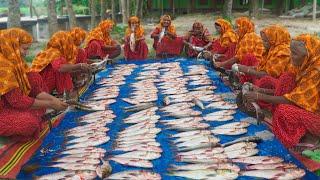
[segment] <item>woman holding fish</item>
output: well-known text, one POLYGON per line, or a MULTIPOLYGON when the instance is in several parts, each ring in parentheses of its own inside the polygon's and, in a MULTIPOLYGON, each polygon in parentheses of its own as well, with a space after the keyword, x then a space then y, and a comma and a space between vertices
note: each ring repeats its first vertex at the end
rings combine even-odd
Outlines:
POLYGON ((63 31, 59 31, 53 35, 47 44, 46 49, 38 54, 33 61, 31 71, 34 72, 40 73, 48 88, 48 92, 51 93, 55 90, 61 95, 65 92, 71 93, 73 90, 73 84, 71 76, 71 73, 80 72, 90 72, 90 66, 85 63, 80 63, 76 64, 76 59, 77 51, 76 46, 74 46, 73 40, 68 33, 63 31))
POLYGON ((86 50, 87 52, 88 58, 94 59, 95 58, 99 59, 103 59, 108 55, 109 58, 114 58, 120 55, 121 51, 121 46, 116 41, 112 39, 110 34, 114 26, 114 22, 111 20, 105 20, 101 22, 100 23, 100 24, 90 32, 85 41, 86 50))
POLYGON ((128 23, 128 27, 125 34, 125 38, 124 53, 125 58, 129 60, 143 60, 147 58, 148 54, 148 47, 145 41, 144 34, 144 30, 142 26, 138 17, 134 16, 129 19, 128 23))
MULTIPOLYGON (((215 58, 216 61, 223 62, 235 56, 237 41, 238 43, 238 35, 234 31, 230 22, 229 22, 221 18, 216 20, 214 25, 216 30, 220 35, 219 39, 214 40, 212 45, 212 49, 211 53, 219 55, 215 58)), ((231 65, 227 65, 229 66, 225 66, 226 69, 231 69, 231 65)))
POLYGON ((156 51, 156 54, 158 58, 172 57, 180 55, 183 48, 183 38, 177 36, 175 27, 172 23, 171 18, 169 15, 163 15, 160 20, 160 22, 158 26, 154 29, 150 37, 154 39, 153 47, 156 51))
MULTIPOLYGON (((228 60, 227 60, 223 62, 216 62, 213 64, 217 67, 223 67, 225 68, 236 63, 238 63, 242 65, 251 66, 257 66, 262 59, 263 54, 265 50, 264 47, 262 40, 254 31, 254 25, 252 21, 245 17, 241 17, 236 19, 236 31, 238 35, 239 38, 236 50, 236 55, 228 60)), ((252 81, 253 77, 246 75, 241 75, 239 80, 243 83, 244 82, 252 81)))
MULTIPOLYGON (((310 35, 301 35, 292 40, 290 45, 291 53, 291 62, 297 69, 297 73, 295 79, 295 81, 290 84, 297 84, 293 86, 289 92, 281 96, 276 96, 276 92, 267 94, 263 92, 266 89, 260 89, 249 92, 243 96, 250 102, 260 100, 277 105, 273 112, 273 119, 272 124, 274 133, 286 147, 290 148, 293 147, 306 138, 310 141, 310 135, 318 137, 320 136, 320 117, 319 113, 320 107, 319 101, 320 77, 320 41, 317 37, 310 35)), ((287 88, 288 84, 280 84, 280 86, 287 88)))
POLYGON ((2 31, 0 38, 0 116, 0 136, 10 137, 19 141, 25 141, 33 138, 37 138, 41 129, 41 117, 45 112, 45 108, 51 108, 57 110, 63 110, 68 106, 56 98, 46 93, 47 89, 45 84, 42 80, 41 76, 37 73, 29 72, 29 68, 24 59, 32 42, 32 36, 22 29, 13 28, 2 31))
POLYGON ((197 57, 200 52, 204 50, 210 50, 211 48, 212 43, 211 40, 211 36, 207 28, 204 28, 203 24, 199 22, 194 22, 193 27, 192 25, 192 30, 190 30, 184 38, 184 43, 186 46, 186 52, 189 58, 190 57, 197 57))

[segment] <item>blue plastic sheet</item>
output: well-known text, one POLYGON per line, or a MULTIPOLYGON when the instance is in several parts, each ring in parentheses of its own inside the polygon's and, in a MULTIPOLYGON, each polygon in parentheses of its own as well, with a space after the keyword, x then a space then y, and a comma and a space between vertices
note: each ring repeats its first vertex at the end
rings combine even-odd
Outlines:
MULTIPOLYGON (((51 163, 52 159, 58 157, 60 151, 63 151, 65 147, 64 144, 65 140, 64 133, 65 130, 81 125, 77 122, 77 118, 87 113, 85 112, 78 111, 74 112, 68 112, 59 126, 53 129, 48 135, 39 149, 26 165, 37 164, 41 167, 32 173, 27 174, 22 171, 17 178, 20 179, 31 179, 33 177, 60 171, 60 169, 48 167, 51 163), (45 155, 39 151, 44 148, 49 151, 45 155)), ((120 92, 116 103, 111 105, 110 107, 117 116, 112 123, 107 126, 111 129, 107 134, 110 136, 111 140, 106 144, 98 146, 107 150, 105 157, 106 158, 111 155, 122 153, 120 152, 112 151, 113 147, 113 143, 116 137, 118 132, 128 126, 128 125, 122 123, 122 119, 128 117, 131 113, 126 113, 121 109, 130 105, 120 99, 127 97, 131 91, 129 84, 135 82, 135 78, 142 70, 141 66, 138 66, 131 75, 126 77, 126 84, 121 86, 120 87, 120 92)), ((168 176, 167 168, 171 165, 176 164, 182 164, 175 161, 174 149, 170 143, 169 135, 178 132, 170 130, 165 130, 163 125, 157 122, 157 127, 164 129, 157 136, 156 140, 160 143, 163 150, 161 158, 152 161, 154 168, 150 170, 159 173, 162 177, 162 179, 183 179, 183 178, 168 176)), ((188 72, 188 66, 198 64, 203 64, 207 66, 209 70, 208 74, 214 82, 214 83, 218 88, 214 91, 217 93, 226 93, 231 92, 230 88, 224 85, 217 73, 210 68, 208 62, 189 59, 180 58, 178 59, 150 60, 129 62, 121 61, 117 64, 124 64, 133 63, 139 65, 149 63, 159 62, 163 63, 176 61, 180 62, 180 65, 184 72, 188 72)), ((300 167, 305 169, 301 163, 291 156, 285 147, 276 139, 273 139, 268 141, 263 141, 258 144, 259 155, 277 156, 283 158, 286 162, 290 162, 296 164, 300 167)), ((238 136, 230 136, 218 135, 222 143, 228 142, 247 135, 253 135, 257 132, 268 129, 263 125, 252 125, 248 127, 248 132, 246 135, 238 136)), ((113 173, 127 170, 140 169, 121 165, 112 161, 110 163, 113 169, 113 173)), ((99 73, 96 80, 97 81, 107 76, 114 68, 114 66, 108 66, 106 70, 99 73)), ((93 83, 81 98, 84 99, 92 93, 96 89, 100 86, 93 83)), ((235 120, 228 122, 235 122, 247 117, 247 115, 239 111, 234 115, 235 120)), ((306 170, 306 175, 303 179, 319 179, 313 173, 306 170)), ((163 96, 159 93, 157 105, 162 107, 162 102, 163 96)), ((219 125, 225 124, 225 122, 208 122, 213 127, 219 125)), ((204 110, 203 114, 214 112, 216 110, 204 110)), ((237 179, 254 179, 247 177, 240 177, 237 179)), ((161 112, 157 111, 160 116, 161 112)))

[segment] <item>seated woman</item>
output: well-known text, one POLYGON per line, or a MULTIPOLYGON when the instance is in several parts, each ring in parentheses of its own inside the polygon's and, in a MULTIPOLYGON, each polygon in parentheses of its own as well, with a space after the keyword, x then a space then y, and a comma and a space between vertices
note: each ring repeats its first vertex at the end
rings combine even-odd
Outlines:
MULTIPOLYGON (((241 17, 236 19, 236 31, 238 35, 239 39, 236 50, 236 55, 228 60, 227 60, 223 62, 215 62, 214 65, 221 68, 221 67, 225 68, 236 63, 238 63, 242 65, 251 66, 257 66, 262 59, 262 58, 264 51, 264 46, 262 40, 254 31, 254 24, 248 18, 244 17, 241 17)), ((248 82, 252 81, 252 77, 248 76, 240 76, 240 79, 241 83, 248 82)))
MULTIPOLYGON (((86 31, 81 28, 77 27, 70 29, 69 33, 74 43, 74 44, 77 48, 76 53, 77 53, 76 60, 76 64, 80 63, 84 63, 88 64, 89 62, 87 57, 87 53, 85 49, 80 47, 82 46, 81 45, 84 41, 86 37, 86 31)), ((72 73, 72 77, 74 88, 79 90, 80 88, 85 86, 88 82, 90 79, 91 74, 90 74, 86 72, 79 72, 75 73, 72 73)))
POLYGON ((80 63, 76 64, 76 58, 77 52, 76 48, 73 43, 73 39, 71 37, 68 33, 63 31, 58 31, 60 32, 55 33, 48 42, 46 49, 38 54, 33 61, 31 71, 40 73, 49 90, 49 93, 52 93, 55 89, 59 96, 65 92, 69 94, 73 91, 73 85, 71 75, 71 73, 80 72, 89 72, 90 68, 88 64, 84 63, 80 63))
POLYGON ((148 47, 145 41, 144 34, 144 30, 142 26, 138 17, 134 16, 129 19, 128 24, 128 28, 126 29, 125 40, 124 51, 124 55, 127 60, 143 60, 147 58, 148 54, 148 47))
MULTIPOLYGON (((212 49, 211 51, 213 55, 216 54, 220 56, 215 58, 216 61, 223 62, 235 56, 236 51, 236 47, 238 40, 238 35, 233 31, 232 26, 229 22, 223 19, 217 19, 215 22, 215 27, 216 31, 221 35, 218 39, 214 40, 212 45, 212 49)), ((227 65, 229 66, 225 66, 226 69, 231 69, 231 65, 227 65)))
POLYGON ((162 58, 178 56, 181 54, 184 45, 183 42, 183 38, 181 37, 177 37, 176 30, 173 24, 172 25, 171 17, 168 15, 163 15, 160 20, 160 22, 158 26, 154 29, 150 37, 154 39, 153 47, 156 51, 156 55, 158 58, 162 58))
POLYGON ((199 22, 195 22, 192 27, 192 31, 191 29, 184 38, 184 43, 186 46, 186 52, 189 58, 190 57, 197 57, 200 52, 204 50, 211 50, 212 40, 211 41, 211 36, 208 30, 204 28, 203 24, 199 22))
POLYGON ((121 51, 121 45, 111 38, 110 34, 115 23, 111 20, 104 20, 95 28, 90 32, 85 41, 87 54, 88 58, 95 59, 103 59, 108 55, 109 58, 114 58, 120 55, 121 51))
POLYGON ((242 65, 237 65, 238 72, 246 74, 257 77, 259 79, 265 76, 269 76, 277 78, 282 74, 286 72, 294 72, 294 68, 291 63, 290 46, 290 35, 287 29, 281 26, 277 25, 273 25, 265 28, 260 32, 266 52, 262 60, 257 67, 248 66, 242 65))
POLYGON ((46 87, 39 74, 35 73, 28 73, 29 69, 23 58, 25 57, 32 42, 32 37, 25 30, 14 28, 13 29, 3 30, 0 36, 0 114, 0 136, 6 136, 18 141, 27 141, 38 137, 41 130, 41 116, 45 114, 46 108, 54 109, 59 111, 65 109, 67 105, 56 98, 46 93, 46 87))
POLYGON ((85 49, 81 48, 81 45, 84 41, 86 37, 86 31, 81 28, 77 27, 70 29, 69 33, 73 40, 74 44, 77 48, 77 54, 76 63, 88 63, 87 57, 87 53, 85 49))
MULTIPOLYGON (((320 137, 320 117, 319 113, 320 107, 319 101, 320 97, 319 89, 320 89, 320 55, 319 51, 320 47, 320 41, 317 37, 310 35, 301 35, 291 41, 290 47, 291 49, 292 64, 297 67, 298 71, 294 82, 290 84, 295 84, 288 93, 281 96, 277 95, 276 92, 269 92, 269 94, 261 93, 264 91, 253 91, 244 95, 245 99, 250 102, 261 100, 276 105, 273 112, 272 128, 274 133, 286 147, 290 148, 296 146, 300 141, 311 140, 312 143, 314 139, 309 139, 310 135, 320 137)), ((280 85, 275 90, 280 89, 288 86, 291 82, 279 84, 280 85)))

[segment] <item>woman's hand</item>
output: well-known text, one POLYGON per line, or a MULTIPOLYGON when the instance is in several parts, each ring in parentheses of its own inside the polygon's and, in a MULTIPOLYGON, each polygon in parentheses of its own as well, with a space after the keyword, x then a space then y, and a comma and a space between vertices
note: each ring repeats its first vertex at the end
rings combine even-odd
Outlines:
POLYGON ((249 102, 253 102, 257 101, 259 97, 259 93, 257 92, 249 91, 251 92, 248 92, 245 94, 244 95, 246 101, 249 102))
POLYGON ((68 106, 68 104, 59 100, 60 99, 55 99, 51 101, 51 108, 52 108, 57 111, 64 111, 68 106))

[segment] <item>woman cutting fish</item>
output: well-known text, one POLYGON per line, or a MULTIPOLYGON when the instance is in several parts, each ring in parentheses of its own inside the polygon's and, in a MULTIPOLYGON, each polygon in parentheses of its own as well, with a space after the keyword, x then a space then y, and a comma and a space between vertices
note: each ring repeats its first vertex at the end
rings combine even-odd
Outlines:
POLYGON ((90 72, 90 66, 85 63, 80 63, 76 64, 76 58, 77 52, 76 48, 73 43, 73 39, 71 37, 68 33, 63 31, 59 31, 53 35, 47 44, 46 49, 38 54, 33 61, 31 71, 40 73, 48 88, 49 93, 52 93, 55 89, 60 96, 63 92, 71 93, 73 90, 73 84, 71 76, 71 73, 80 72, 90 72))
POLYGON ((144 34, 144 30, 142 26, 138 17, 134 16, 129 19, 128 23, 128 27, 126 31, 125 37, 124 54, 125 58, 129 60, 143 60, 147 58, 148 54, 148 47, 145 41, 144 34))
MULTIPOLYGON (((236 55, 228 60, 227 60, 223 62, 216 62, 213 64, 217 67, 221 67, 225 68, 236 63, 238 63, 242 65, 251 66, 257 66, 262 59, 263 54, 265 50, 264 47, 262 40, 254 31, 254 24, 248 18, 244 17, 241 17, 236 19, 236 31, 238 35, 239 38, 236 51, 236 55)), ((252 77, 247 75, 243 75, 239 78, 242 83, 250 81, 252 81, 252 77)))
POLYGON ((211 36, 208 30, 209 29, 204 28, 203 24, 199 22, 195 22, 192 27, 192 30, 189 31, 185 37, 184 43, 186 46, 186 52, 189 57, 197 57, 200 52, 204 50, 210 50, 211 48, 212 43, 211 40, 211 36))
POLYGON ((260 100, 277 105, 273 112, 273 119, 272 124, 274 133, 286 147, 290 148, 296 146, 299 142, 307 140, 306 143, 310 140, 313 141, 313 137, 320 137, 320 117, 319 112, 320 108, 319 103, 320 73, 320 55, 319 51, 320 47, 320 41, 317 37, 310 35, 301 35, 292 40, 290 45, 291 53, 291 62, 298 70, 295 78, 295 82, 283 84, 279 84, 279 88, 288 86, 292 86, 291 91, 281 96, 275 96, 277 89, 273 92, 266 94, 268 90, 260 89, 252 91, 246 94, 245 97, 249 102, 260 100), (296 83, 296 87, 291 85, 296 83))
POLYGON ((41 77, 38 73, 29 72, 29 69, 23 58, 27 55, 29 48, 32 42, 32 37, 25 31, 21 29, 14 28, 2 31, 0 38, 0 116, 0 136, 10 137, 19 141, 26 141, 33 138, 37 138, 41 129, 41 117, 45 112, 45 108, 51 108, 59 111, 65 109, 67 105, 56 98, 46 93, 47 88, 41 77))
POLYGON ((156 54, 158 58, 172 57, 180 55, 183 48, 183 38, 177 36, 175 27, 172 23, 171 18, 169 15, 163 15, 160 20, 160 22, 158 26, 154 29, 150 37, 154 39, 153 47, 156 51, 156 54))
POLYGON ((109 56, 108 57, 112 59, 120 55, 121 51, 121 48, 119 43, 112 39, 110 34, 114 26, 114 22, 111 20, 106 20, 101 22, 100 23, 100 24, 90 32, 85 41, 86 50, 87 52, 88 58, 94 59, 95 58, 100 59, 104 59, 108 54, 109 56))
MULTIPOLYGON (((230 22, 227 21, 223 19, 217 19, 215 22, 215 27, 216 31, 220 34, 219 38, 213 41, 211 53, 219 55, 219 59, 218 57, 214 60, 221 62, 223 62, 230 59, 230 58, 234 57, 237 43, 238 41, 238 35, 234 31, 231 26, 230 22)), ((226 69, 231 69, 231 65, 227 65, 229 66, 225 66, 226 69)))

